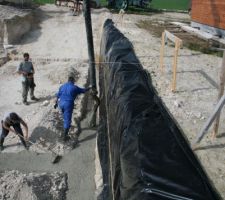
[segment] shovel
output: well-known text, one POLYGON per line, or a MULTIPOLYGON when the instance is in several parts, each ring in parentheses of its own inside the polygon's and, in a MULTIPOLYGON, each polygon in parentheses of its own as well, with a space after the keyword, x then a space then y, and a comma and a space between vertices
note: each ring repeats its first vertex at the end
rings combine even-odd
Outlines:
MULTIPOLYGON (((53 159, 50 161, 54 164, 58 163, 61 159, 62 157, 63 156, 59 155, 51 149, 48 147, 47 151, 48 151, 52 153, 53 159)), ((17 133, 17 135, 21 137, 26 141, 26 139, 22 135, 17 133)), ((46 151, 45 149, 40 147, 40 146, 37 145, 38 148, 43 151, 46 151)), ((29 140, 27 142, 33 145, 35 145, 35 143, 34 143, 29 140)), ((43 142, 42 140, 41 142, 43 142)))

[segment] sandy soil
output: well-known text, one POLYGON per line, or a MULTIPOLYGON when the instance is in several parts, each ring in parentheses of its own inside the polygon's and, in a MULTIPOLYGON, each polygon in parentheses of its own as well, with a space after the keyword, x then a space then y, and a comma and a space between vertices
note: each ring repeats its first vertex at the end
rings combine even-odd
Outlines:
MULTIPOLYGON (((165 21, 182 21, 186 22, 190 20, 188 15, 184 14, 170 13, 158 14, 147 17, 132 15, 125 15, 124 20, 117 24, 118 28, 128 37, 133 44, 137 55, 144 67, 151 75, 154 84, 159 94, 168 108, 183 130, 189 142, 192 143, 198 133, 210 115, 217 101, 219 77, 219 75, 221 64, 221 58, 215 56, 203 54, 199 52, 189 50, 185 48, 181 49, 179 53, 177 79, 177 91, 174 93, 171 92, 172 68, 174 48, 170 45, 165 48, 165 74, 161 74, 159 67, 159 60, 161 39, 156 37, 150 32, 136 27, 140 20, 155 20, 161 23, 165 21)), ((224 199, 225 199, 225 156, 225 137, 224 133, 225 127, 224 123, 225 113, 222 111, 221 123, 218 137, 212 141, 209 132, 202 140, 199 147, 195 152, 211 180, 224 199)))
MULTIPOLYGON (((58 8, 53 5, 46 5, 37 10, 36 16, 39 21, 37 28, 25 36, 19 45, 15 46, 17 53, 16 57, 22 58, 22 52, 29 52, 36 69, 35 79, 37 85, 35 93, 40 99, 38 103, 33 102, 28 106, 21 105, 21 84, 18 76, 13 74, 20 61, 10 61, 0 68, 0 119, 7 111, 16 111, 29 123, 29 135, 35 143, 42 137, 60 153, 64 154, 63 160, 58 165, 53 165, 48 161, 52 158, 47 152, 37 156, 34 152, 41 152, 34 144, 29 152, 23 151, 23 147, 17 144, 19 139, 11 134, 6 140, 7 147, 0 156, 0 166, 1 172, 17 169, 22 173, 26 174, 35 171, 42 173, 48 171, 52 173, 58 171, 65 171, 68 176, 68 186, 67 199, 71 199, 75 196, 80 200, 94 199, 94 159, 95 131, 87 129, 82 132, 80 146, 74 150, 67 149, 67 145, 62 144, 56 139, 61 129, 58 111, 52 109, 54 95, 60 85, 64 81, 67 74, 71 69, 76 73, 78 85, 84 86, 88 75, 86 37, 82 15, 77 17, 70 16, 68 8, 58 8)), ((163 20, 182 21, 188 21, 189 17, 185 14, 170 13, 164 14, 156 14, 151 16, 125 15, 122 24, 119 15, 111 15, 104 10, 94 10, 92 18, 95 44, 97 44, 96 53, 98 55, 102 21, 107 16, 111 16, 119 28, 131 41, 134 45, 135 50, 144 67, 150 72, 154 83, 161 97, 182 128, 188 139, 191 143, 214 108, 217 99, 218 77, 221 62, 221 58, 191 51, 185 48, 180 51, 178 66, 177 93, 172 93, 170 89, 173 47, 166 47, 165 63, 166 73, 161 75, 159 69, 159 52, 161 41, 150 33, 136 26, 139 20, 160 20, 163 24, 163 20)), ((225 198, 225 168, 224 164, 225 142, 224 132, 225 126, 222 122, 225 116, 223 112, 221 120, 220 135, 212 142, 207 134, 196 153, 210 178, 221 195, 225 198)), ((75 116, 80 116, 81 98, 77 102, 75 116)))

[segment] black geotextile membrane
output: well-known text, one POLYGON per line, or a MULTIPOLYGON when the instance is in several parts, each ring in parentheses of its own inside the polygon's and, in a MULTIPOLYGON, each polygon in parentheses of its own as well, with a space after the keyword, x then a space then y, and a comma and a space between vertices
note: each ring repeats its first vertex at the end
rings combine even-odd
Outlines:
POLYGON ((105 143, 98 141, 98 145, 100 152, 100 160, 103 168, 104 186, 108 186, 108 191, 105 199, 112 199, 113 195, 115 200, 162 200, 166 199, 183 200, 211 200, 220 199, 220 197, 211 185, 199 162, 196 158, 178 126, 167 110, 158 96, 151 82, 150 76, 143 68, 135 54, 132 45, 126 37, 114 27, 113 22, 108 19, 104 24, 101 45, 101 55, 102 63, 100 67, 100 96, 101 100, 100 111, 100 122, 102 125, 100 130, 99 137, 104 139, 105 143), (110 154, 111 156, 111 168, 110 165, 110 154))

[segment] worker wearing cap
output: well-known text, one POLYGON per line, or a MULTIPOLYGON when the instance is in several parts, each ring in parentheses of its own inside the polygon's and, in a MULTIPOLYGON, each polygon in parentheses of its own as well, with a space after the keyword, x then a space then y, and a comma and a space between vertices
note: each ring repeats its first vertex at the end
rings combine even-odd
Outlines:
POLYGON ((17 113, 11 112, 13 113, 8 113, 4 115, 2 122, 1 120, 2 130, 0 138, 0 150, 2 151, 4 148, 3 144, 5 139, 9 133, 10 132, 12 132, 19 136, 20 139, 22 143, 26 149, 28 148, 25 141, 26 140, 28 139, 28 128, 27 124, 23 121, 21 117, 19 117, 17 113), (22 124, 24 126, 25 130, 25 135, 24 137, 23 132, 20 124, 22 124), (13 129, 11 127, 12 125, 13 129))
POLYGON ((34 96, 34 92, 35 86, 36 86, 34 82, 34 78, 33 76, 35 72, 32 62, 29 59, 29 55, 28 53, 24 53, 24 61, 20 63, 19 67, 17 69, 17 73, 22 75, 22 94, 23 102, 25 105, 29 105, 27 101, 28 90, 29 91, 30 89, 30 96, 31 100, 33 100, 37 101, 38 99, 34 96))
POLYGON ((64 125, 64 132, 62 135, 65 141, 69 139, 68 133, 71 126, 71 122, 74 105, 74 102, 77 96, 80 94, 87 92, 90 88, 81 88, 75 85, 74 82, 75 82, 74 77, 70 76, 68 79, 68 82, 64 84, 60 87, 58 92, 56 96, 57 96, 57 98, 54 107, 55 108, 59 105, 63 115, 64 125))

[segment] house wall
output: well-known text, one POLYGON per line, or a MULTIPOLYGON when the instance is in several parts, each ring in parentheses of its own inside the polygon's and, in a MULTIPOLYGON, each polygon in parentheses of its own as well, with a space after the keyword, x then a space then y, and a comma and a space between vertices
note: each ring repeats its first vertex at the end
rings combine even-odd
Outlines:
POLYGON ((218 35, 225 37, 225 0, 192 0, 191 19, 192 17, 192 26, 198 27, 202 29, 208 30, 208 32, 216 33, 218 35))

